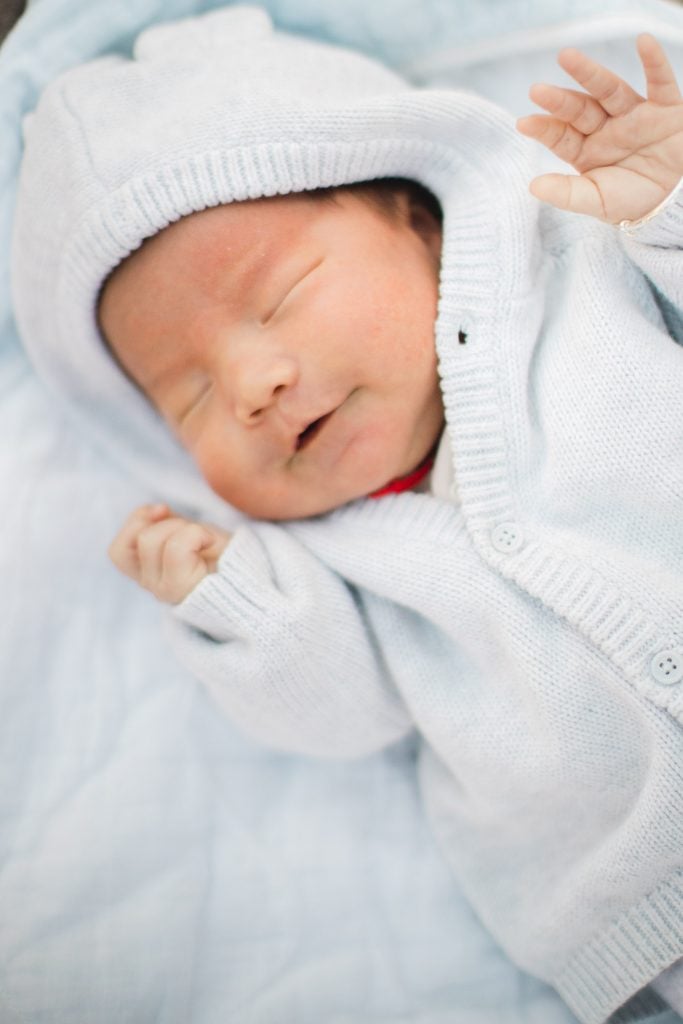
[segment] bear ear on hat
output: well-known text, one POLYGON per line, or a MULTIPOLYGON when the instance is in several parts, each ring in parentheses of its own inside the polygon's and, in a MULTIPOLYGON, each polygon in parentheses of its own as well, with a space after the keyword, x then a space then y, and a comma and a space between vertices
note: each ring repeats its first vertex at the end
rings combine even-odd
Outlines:
POLYGON ((247 6, 237 6, 208 12, 202 15, 167 23, 155 25, 143 31, 136 39, 133 50, 133 58, 141 60, 173 60, 197 54, 212 52, 240 45, 244 42, 266 37, 273 32, 273 24, 269 16, 262 8, 247 6))

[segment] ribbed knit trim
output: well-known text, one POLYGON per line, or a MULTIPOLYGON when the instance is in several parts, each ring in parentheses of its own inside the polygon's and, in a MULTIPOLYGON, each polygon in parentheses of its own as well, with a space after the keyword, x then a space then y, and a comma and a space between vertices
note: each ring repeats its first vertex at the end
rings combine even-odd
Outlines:
MULTIPOLYGON (((644 689, 649 680, 649 663, 658 650, 675 644, 659 632, 647 613, 599 572, 566 552, 535 540, 530 541, 515 555, 501 555, 491 544, 491 531, 500 523, 514 519, 512 502, 507 501, 507 481, 504 460, 496 475, 491 473, 491 485, 486 494, 486 514, 475 506, 479 518, 475 525, 470 509, 464 504, 460 528, 465 528, 485 560, 579 630, 621 670, 640 692, 666 709, 674 696, 670 688, 644 689)), ((446 504, 419 494, 388 496, 377 502, 360 502, 332 514, 345 517, 347 529, 357 529, 367 538, 371 533, 427 537, 436 544, 447 541, 452 545, 457 532, 457 512, 446 504)), ((467 486, 458 475, 459 489, 465 493, 467 486)))
MULTIPOLYGON (((459 531, 464 529, 464 521, 460 511, 450 503, 437 500, 430 495, 417 492, 408 492, 400 494, 390 494, 378 500, 360 500, 327 514, 322 521, 331 522, 339 518, 343 519, 345 530, 356 531, 365 538, 375 533, 384 536, 390 535, 412 541, 418 536, 437 547, 446 542, 451 544, 459 531)), ((312 520, 305 520, 300 523, 293 521, 287 525, 291 533, 306 535, 312 520)))
POLYGON ((421 139, 409 140, 386 138, 359 144, 339 142, 302 143, 284 142, 267 143, 204 153, 128 181, 87 213, 82 224, 77 226, 64 251, 58 288, 60 293, 71 288, 99 289, 102 278, 145 239, 183 216, 218 204, 308 190, 330 184, 341 184, 369 178, 403 174, 438 182, 451 168, 454 154, 448 147, 421 139))
POLYGON ((669 880, 618 918, 609 929, 603 931, 571 958, 559 975, 551 980, 567 1003, 585 1024, 599 1024, 622 1004, 626 978, 630 992, 638 992, 655 975, 679 958, 683 942, 683 871, 669 880))
MULTIPOLYGON (((447 412, 450 423, 460 498, 472 540, 486 561, 575 626, 616 664, 640 690, 651 660, 660 649, 677 646, 672 638, 662 635, 645 611, 611 582, 605 572, 590 567, 563 548, 556 548, 536 536, 515 504, 510 487, 507 448, 501 416, 499 367, 488 358, 487 318, 482 315, 470 329, 483 350, 456 362, 456 356, 442 359, 447 412), (501 523, 516 521, 526 533, 524 545, 515 554, 501 554, 492 544, 492 531, 501 523)), ((676 695, 662 687, 653 694, 648 688, 647 696, 667 709, 676 695)), ((454 320, 450 329, 452 339, 464 327, 454 320)))
MULTIPOLYGON (((520 300, 531 290, 536 258, 533 235, 536 227, 526 188, 506 190, 508 205, 500 203, 491 210, 491 181, 480 194, 474 182, 467 181, 471 191, 466 211, 459 210, 444 246, 443 282, 437 336, 444 401, 454 456, 459 496, 470 536, 485 561, 572 624, 594 643, 648 698, 668 710, 677 697, 671 688, 649 686, 649 664, 659 650, 677 646, 675 638, 662 634, 644 610, 610 581, 607 569, 592 568, 565 549, 548 543, 527 525, 513 497, 509 474, 509 452, 502 419, 504 388, 500 339, 515 337, 519 326, 512 324, 517 302, 509 269, 494 254, 516 250, 510 266, 527 266, 527 276, 517 274, 516 283, 520 300), (515 553, 501 554, 491 542, 495 527, 508 522, 520 524, 525 544, 515 553)), ((520 183, 527 172, 523 165, 512 162, 508 177, 518 174, 520 183)), ((674 202, 669 208, 674 215, 678 206, 674 202)))

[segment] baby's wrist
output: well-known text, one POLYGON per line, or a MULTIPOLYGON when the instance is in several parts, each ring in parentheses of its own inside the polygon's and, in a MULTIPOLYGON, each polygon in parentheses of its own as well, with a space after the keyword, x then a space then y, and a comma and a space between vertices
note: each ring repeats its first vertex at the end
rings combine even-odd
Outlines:
POLYGON ((661 248, 680 248, 683 232, 683 176, 676 186, 662 202, 644 216, 636 220, 622 220, 617 227, 626 235, 646 245, 655 245, 661 248))

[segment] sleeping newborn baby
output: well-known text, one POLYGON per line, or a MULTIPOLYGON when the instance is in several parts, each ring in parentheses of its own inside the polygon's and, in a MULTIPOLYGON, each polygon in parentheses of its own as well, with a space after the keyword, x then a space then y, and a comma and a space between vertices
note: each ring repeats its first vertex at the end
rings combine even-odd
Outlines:
MULTIPOLYGON (((378 183, 229 204, 186 216, 146 242, 114 271, 104 288, 100 304, 101 331, 123 368, 154 404, 190 452, 206 480, 222 498, 257 518, 278 519, 315 515, 377 490, 390 479, 403 477, 423 463, 435 445, 444 424, 434 341, 441 231, 438 217, 414 184, 382 180, 378 183)), ((223 531, 178 519, 161 506, 137 510, 111 549, 114 561, 163 599, 179 602, 206 573, 229 537, 223 531)))
POLYGON ((581 1021, 600 1022, 624 1004, 633 1015, 662 1005, 656 988, 681 1010, 678 961, 683 955, 683 731, 683 558, 680 537, 683 365, 682 264, 683 101, 663 50, 650 35, 638 39, 648 97, 574 49, 559 59, 581 90, 535 85, 531 95, 546 112, 518 122, 475 96, 414 88, 360 55, 274 32, 263 11, 236 7, 145 32, 131 58, 109 57, 69 72, 50 87, 29 122, 15 236, 14 289, 19 326, 37 368, 87 425, 146 481, 152 501, 134 512, 110 547, 115 565, 172 607, 169 634, 178 655, 225 713, 258 741, 316 756, 366 756, 416 729, 424 804, 443 849, 476 911, 515 962, 554 985, 581 1021), (523 135, 545 144, 577 173, 536 175, 534 148, 523 135), (202 480, 242 519, 229 530, 213 524, 202 480))

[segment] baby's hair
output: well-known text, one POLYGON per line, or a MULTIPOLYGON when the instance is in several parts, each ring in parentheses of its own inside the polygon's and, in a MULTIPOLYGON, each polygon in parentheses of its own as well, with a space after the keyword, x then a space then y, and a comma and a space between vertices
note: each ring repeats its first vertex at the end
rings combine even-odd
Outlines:
POLYGON ((316 189, 307 193, 310 197, 334 200, 335 196, 341 193, 352 194, 378 208, 381 213, 393 218, 399 214, 398 194, 406 195, 413 205, 424 208, 440 226, 443 220, 442 209, 436 197, 423 185, 413 180, 399 177, 389 177, 316 189))

